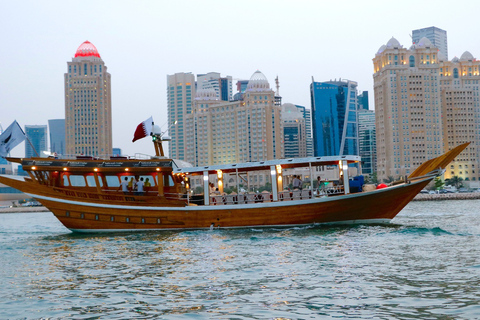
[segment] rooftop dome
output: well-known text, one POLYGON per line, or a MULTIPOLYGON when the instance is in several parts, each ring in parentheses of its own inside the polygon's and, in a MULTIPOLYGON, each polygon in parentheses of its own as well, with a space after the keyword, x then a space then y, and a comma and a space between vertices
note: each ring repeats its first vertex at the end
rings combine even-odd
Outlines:
POLYGON ((460 60, 474 60, 474 59, 473 55, 468 51, 466 51, 461 55, 460 60))
POLYGON ((458 63, 459 61, 458 57, 455 56, 452 60, 451 62, 458 63))
POLYGON ((214 88, 199 88, 201 89, 197 89, 195 96, 195 100, 218 100, 217 92, 216 92, 214 88))
POLYGON ((386 46, 388 49, 399 48, 401 48, 402 47, 399 42, 398 40, 393 37, 387 42, 386 46))
POLYGON ((380 54, 386 49, 386 45, 383 45, 378 49, 377 54, 380 54))
POLYGON ((247 85, 247 91, 262 91, 270 88, 268 81, 264 74, 258 70, 251 76, 251 77, 247 85))
POLYGON ((443 53, 439 51, 437 55, 438 56, 438 60, 441 61, 446 61, 447 59, 447 58, 443 53))
POLYGON ((428 38, 424 37, 420 39, 418 43, 418 46, 423 47, 431 47, 433 46, 431 42, 428 38))
POLYGON ((80 45, 77 50, 74 57, 85 57, 92 56, 100 58, 100 54, 98 52, 96 48, 93 44, 88 41, 86 41, 80 45))

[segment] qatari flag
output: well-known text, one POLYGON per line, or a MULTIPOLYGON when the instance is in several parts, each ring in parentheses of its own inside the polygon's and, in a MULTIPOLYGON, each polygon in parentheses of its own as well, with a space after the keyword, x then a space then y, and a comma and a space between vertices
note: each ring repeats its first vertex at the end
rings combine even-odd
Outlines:
POLYGON ((151 117, 149 118, 138 125, 134 134, 134 137, 132 141, 133 142, 142 138, 149 136, 152 130, 153 122, 153 118, 151 117))

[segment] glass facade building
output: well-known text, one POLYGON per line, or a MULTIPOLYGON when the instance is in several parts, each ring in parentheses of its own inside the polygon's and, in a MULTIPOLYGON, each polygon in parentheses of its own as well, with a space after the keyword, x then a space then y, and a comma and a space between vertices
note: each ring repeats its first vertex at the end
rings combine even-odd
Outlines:
POLYGON ((358 131, 357 100, 357 83, 352 81, 331 81, 327 82, 312 82, 310 87, 311 97, 311 104, 314 152, 314 156, 359 155, 358 131))
POLYGON ((50 142, 50 152, 55 153, 60 155, 64 155, 66 150, 65 147, 65 119, 52 119, 48 121, 49 132, 50 142))
POLYGON ((376 136, 375 113, 373 110, 360 110, 358 114, 359 124, 359 146, 360 154, 362 161, 362 173, 370 175, 377 171, 376 166, 376 136))
POLYGON ((43 151, 48 151, 47 144, 47 125, 25 125, 25 133, 30 143, 27 141, 25 141, 25 158, 33 157, 42 156, 43 151), (33 149, 32 147, 33 144, 33 149))
POLYGON ((448 59, 448 52, 447 33, 446 31, 436 27, 430 27, 426 28, 418 29, 412 31, 412 40, 413 44, 419 44, 421 39, 424 37, 430 40, 433 46, 437 48, 443 54, 445 59, 448 59))

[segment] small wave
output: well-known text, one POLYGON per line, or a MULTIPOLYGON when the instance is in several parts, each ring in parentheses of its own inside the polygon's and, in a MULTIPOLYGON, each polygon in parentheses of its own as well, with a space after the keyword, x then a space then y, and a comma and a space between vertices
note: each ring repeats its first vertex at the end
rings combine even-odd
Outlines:
POLYGON ((443 229, 439 227, 428 228, 424 227, 406 227, 402 229, 398 229, 396 232, 404 234, 414 234, 423 235, 427 234, 438 235, 452 235, 454 234, 450 232, 443 229))

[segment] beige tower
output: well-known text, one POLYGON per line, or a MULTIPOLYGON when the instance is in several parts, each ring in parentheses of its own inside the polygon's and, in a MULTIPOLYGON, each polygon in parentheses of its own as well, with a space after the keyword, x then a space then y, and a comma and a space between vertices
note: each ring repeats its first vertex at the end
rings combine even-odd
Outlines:
POLYGON ((186 115, 185 124, 186 160, 196 166, 222 164, 239 162, 260 161, 283 158, 283 127, 281 117, 281 107, 275 104, 275 95, 266 78, 261 72, 257 71, 252 76, 248 84, 242 100, 230 102, 220 101, 213 90, 207 89, 201 89, 196 93, 194 113, 186 115))
POLYGON ((409 174, 422 163, 443 153, 443 137, 441 111, 439 64, 437 53, 438 49, 434 47, 428 39, 423 38, 409 49, 405 48, 393 37, 387 44, 380 47, 373 60, 374 68, 374 89, 376 124, 377 154, 377 173, 379 178, 386 178, 390 176, 396 178, 409 174))
POLYGON ((480 127, 480 104, 479 100, 480 84, 480 62, 475 59, 470 52, 466 51, 459 59, 456 57, 449 61, 439 52, 440 68, 440 82, 442 103, 443 119, 444 141, 445 149, 449 150, 458 145, 467 142, 472 142, 446 169, 445 178, 448 179, 454 176, 462 178, 470 187, 480 187, 480 168, 479 157, 480 135, 478 134, 480 127))
POLYGON ((65 119, 66 151, 67 155, 104 156, 112 154, 112 123, 111 100, 111 77, 95 46, 87 40, 79 46, 73 59, 68 63, 68 72, 64 74, 65 84, 65 119))

